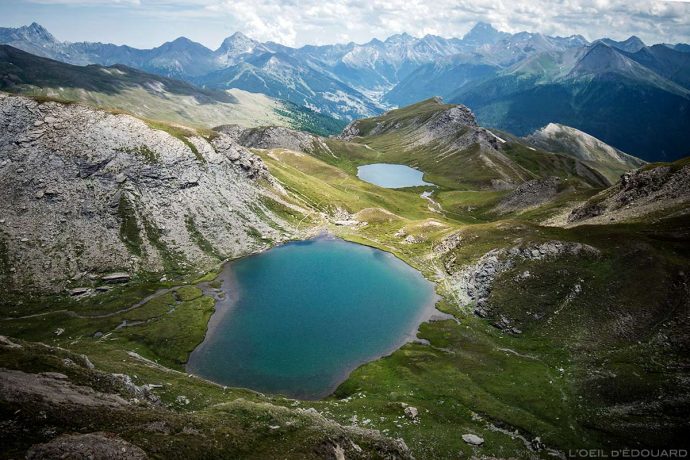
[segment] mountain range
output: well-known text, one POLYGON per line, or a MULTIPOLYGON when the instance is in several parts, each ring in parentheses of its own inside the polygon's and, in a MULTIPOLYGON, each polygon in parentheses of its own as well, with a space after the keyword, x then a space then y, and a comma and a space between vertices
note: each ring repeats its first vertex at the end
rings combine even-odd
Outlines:
POLYGON ((343 121, 378 115, 391 108, 406 105, 434 96, 440 96, 449 102, 465 104, 474 111, 482 125, 507 131, 519 136, 526 135, 550 123, 561 123, 584 131, 620 149, 650 161, 675 159, 689 154, 690 110, 690 54, 685 44, 648 46, 635 36, 621 42, 605 38, 590 42, 581 36, 556 37, 526 32, 511 34, 497 30, 489 24, 479 23, 462 38, 446 38, 430 35, 421 38, 400 34, 362 44, 351 43, 293 48, 271 42, 261 43, 238 32, 224 40, 216 51, 183 37, 154 48, 145 50, 119 45, 86 42, 72 43, 59 41, 39 24, 17 28, 0 28, 0 42, 36 55, 76 65, 123 65, 170 78, 181 79, 207 89, 240 89, 281 99, 343 121))
POLYGON ((0 90, 42 98, 85 103, 89 105, 107 109, 127 112, 143 118, 203 128, 209 128, 226 123, 230 120, 242 126, 270 125, 291 127, 319 134, 328 134, 342 129, 344 123, 290 102, 234 88, 229 90, 203 89, 186 82, 149 73, 119 64, 108 66, 95 65, 77 66, 37 56, 7 45, 0 45, 0 90))

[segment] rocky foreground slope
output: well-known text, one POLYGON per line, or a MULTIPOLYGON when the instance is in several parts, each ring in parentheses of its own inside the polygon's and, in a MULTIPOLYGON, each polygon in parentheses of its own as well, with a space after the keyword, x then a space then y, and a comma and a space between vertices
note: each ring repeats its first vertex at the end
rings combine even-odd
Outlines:
POLYGON ((166 379, 184 387, 187 395, 169 398, 157 396, 162 385, 137 384, 129 375, 111 373, 96 366, 85 355, 73 353, 61 348, 21 341, 0 336, 0 361, 11 369, 0 368, 0 414, 3 424, 0 440, 3 446, 1 458, 56 459, 118 459, 141 460, 151 458, 352 458, 413 459, 404 441, 388 439, 376 430, 338 425, 311 408, 288 408, 275 405, 265 398, 246 392, 240 397, 228 398, 220 387, 199 379, 184 381, 186 375, 163 368, 143 365, 136 370, 139 375, 159 382, 166 379), (212 407, 192 411, 186 406, 201 396, 217 400, 212 407))
POLYGON ((112 272, 162 272, 189 271, 195 266, 207 266, 222 258, 239 256, 255 250, 265 240, 280 240, 290 229, 264 203, 265 198, 281 193, 260 159, 222 133, 205 138, 178 128, 162 126, 157 129, 132 116, 112 114, 80 106, 50 102, 42 103, 23 97, 0 95, 0 210, 0 278, 8 290, 33 289, 57 291, 68 286, 90 286, 112 272))

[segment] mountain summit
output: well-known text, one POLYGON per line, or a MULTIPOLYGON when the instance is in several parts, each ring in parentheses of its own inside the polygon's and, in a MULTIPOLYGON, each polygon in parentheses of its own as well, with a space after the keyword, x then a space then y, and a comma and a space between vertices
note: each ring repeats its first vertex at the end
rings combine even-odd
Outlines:
POLYGON ((510 34, 496 30, 491 24, 483 22, 478 22, 463 38, 463 43, 470 45, 482 45, 493 44, 510 35, 510 34))

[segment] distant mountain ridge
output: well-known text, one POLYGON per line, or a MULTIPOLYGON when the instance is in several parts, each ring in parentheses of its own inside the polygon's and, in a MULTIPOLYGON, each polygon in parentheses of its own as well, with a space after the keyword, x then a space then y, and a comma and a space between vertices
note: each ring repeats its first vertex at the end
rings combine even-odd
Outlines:
POLYGON ((621 151, 588 134, 571 127, 559 124, 551 123, 526 137, 523 140, 529 145, 546 151, 564 154, 577 159, 593 167, 609 179, 613 185, 623 173, 644 166, 645 162, 621 151))
POLYGON ((279 101, 263 94, 251 93, 234 88, 227 91, 199 88, 186 82, 148 73, 119 64, 108 66, 95 65, 77 66, 37 56, 7 45, 0 45, 0 91, 44 98, 81 102, 97 107, 128 112, 140 117, 207 128, 232 122, 244 126, 253 126, 266 124, 291 127, 325 135, 341 131, 343 123, 286 101, 279 101))
POLYGON ((562 123, 583 130, 617 147, 648 160, 668 160, 688 154, 690 122, 690 46, 684 44, 648 46, 636 36, 621 41, 604 38, 590 42, 582 36, 557 37, 528 32, 508 33, 499 31, 489 24, 479 23, 462 38, 446 38, 430 35, 419 38, 403 33, 381 40, 375 39, 363 44, 352 43, 294 48, 271 42, 262 43, 238 32, 225 39, 218 49, 212 50, 183 37, 148 50, 102 43, 69 43, 59 41, 40 25, 34 23, 21 28, 0 28, 0 41, 31 53, 73 64, 123 65, 217 89, 237 88, 282 99, 344 121, 375 116, 393 107, 407 105, 434 96, 469 106, 483 125, 525 135, 551 122, 562 123), (666 136, 650 136, 664 124, 670 125, 666 136), (639 112, 641 116, 629 116, 631 112, 639 112))

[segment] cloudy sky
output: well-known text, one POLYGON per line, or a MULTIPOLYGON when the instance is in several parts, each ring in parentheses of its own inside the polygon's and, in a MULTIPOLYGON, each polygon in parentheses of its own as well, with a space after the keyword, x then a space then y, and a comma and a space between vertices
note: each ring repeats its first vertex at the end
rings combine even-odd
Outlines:
POLYGON ((143 47, 153 47, 182 35, 215 49, 226 36, 238 30, 261 41, 270 40, 292 46, 354 41, 361 43, 374 37, 382 39, 396 33, 407 32, 416 36, 434 34, 449 37, 461 37, 478 21, 489 22, 499 29, 510 32, 531 31, 564 36, 580 33, 590 40, 606 36, 620 40, 634 34, 648 43, 669 42, 690 42, 690 1, 608 0, 340 0, 331 1, 311 0, 0 0, 0 27, 17 27, 35 21, 45 26, 59 39, 69 41, 99 41, 143 47))

